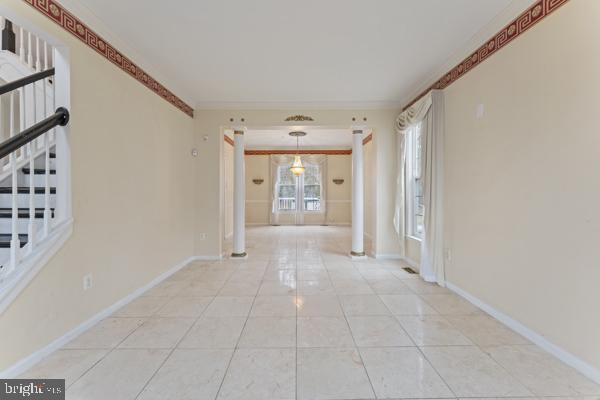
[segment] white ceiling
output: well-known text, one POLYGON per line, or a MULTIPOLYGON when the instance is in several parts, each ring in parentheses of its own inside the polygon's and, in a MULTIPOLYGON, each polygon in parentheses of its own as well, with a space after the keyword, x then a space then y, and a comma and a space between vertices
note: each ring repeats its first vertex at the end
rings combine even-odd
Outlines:
MULTIPOLYGON (((299 146, 303 149, 350 149, 352 146, 352 133, 350 129, 311 128, 303 127, 294 127, 294 130, 301 130, 307 133, 307 135, 299 139, 299 146)), ((289 136, 291 129, 277 128, 270 128, 266 129, 248 129, 244 135, 244 144, 247 149, 271 149, 292 148, 296 148, 296 138, 289 136)), ((233 135, 229 134, 230 138, 233 135)))
POLYGON ((258 103, 275 108, 286 105, 305 104, 336 106, 342 104, 365 106, 369 104, 398 105, 415 91, 415 86, 431 76, 476 33, 507 6, 512 0, 200 0, 79 0, 94 21, 103 26, 99 33, 107 32, 107 39, 116 38, 134 52, 131 57, 192 105, 199 107, 242 106, 258 103))

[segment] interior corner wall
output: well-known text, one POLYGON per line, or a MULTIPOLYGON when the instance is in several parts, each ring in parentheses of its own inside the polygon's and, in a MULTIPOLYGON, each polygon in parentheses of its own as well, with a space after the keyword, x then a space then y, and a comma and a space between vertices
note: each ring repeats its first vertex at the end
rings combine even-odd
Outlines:
POLYGON ((393 223, 395 204, 396 181, 397 177, 396 144, 396 132, 394 126, 395 119, 401 110, 390 110, 389 114, 384 123, 374 130, 373 139, 376 157, 375 164, 377 180, 376 195, 376 256, 387 258, 400 258, 401 240, 395 230, 393 223))
POLYGON ((234 152, 233 146, 225 142, 223 144, 223 179, 224 183, 223 192, 223 231, 224 239, 227 239, 231 237, 233 233, 233 197, 234 175, 234 152))
POLYGON ((245 162, 246 196, 246 225, 268 225, 270 221, 271 202, 270 197, 271 180, 270 171, 270 157, 267 155, 245 155, 245 162), (263 179, 264 181, 260 184, 255 184, 252 179, 263 179))
POLYGON ((600 371, 600 292, 597 287, 600 280, 600 184, 600 120, 598 116, 598 96, 600 92, 599 1, 570 1, 446 89, 445 200, 445 247, 451 251, 451 260, 446 263, 446 280, 527 327, 561 348, 600 371), (476 111, 483 107, 483 115, 478 119, 476 111))
POLYGON ((351 209, 352 177, 352 155, 327 155, 327 180, 326 184, 327 192, 326 202, 327 210, 326 223, 329 225, 351 225, 352 215, 351 209), (343 183, 339 185, 334 183, 332 179, 343 179, 343 183))
POLYGON ((45 346, 190 257, 193 252, 195 194, 194 189, 195 161, 190 154, 193 143, 193 119, 170 104, 24 2, 17 0, 1 0, 16 21, 25 21, 58 40, 69 49, 71 80, 70 136, 73 210, 74 223, 71 237, 12 303, 0 316, 2 343, 0 347, 0 372, 45 346), (93 286, 85 292, 81 281, 86 274, 91 274, 93 286))
POLYGON ((365 242, 365 251, 372 256, 376 254, 376 195, 377 181, 376 158, 375 147, 372 140, 363 146, 364 152, 364 162, 365 174, 364 178, 365 186, 364 198, 365 220, 364 224, 365 242))

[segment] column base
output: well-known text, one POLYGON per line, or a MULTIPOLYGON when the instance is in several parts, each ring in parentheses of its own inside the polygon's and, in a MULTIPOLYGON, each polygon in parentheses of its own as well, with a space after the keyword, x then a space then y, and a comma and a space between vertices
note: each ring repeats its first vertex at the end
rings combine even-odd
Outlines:
POLYGON ((367 259, 366 253, 364 251, 362 252, 357 252, 351 251, 350 255, 353 260, 358 260, 367 259))
POLYGON ((233 253, 231 254, 231 258, 236 258, 240 259, 247 258, 248 256, 246 252, 242 252, 244 253, 233 253))

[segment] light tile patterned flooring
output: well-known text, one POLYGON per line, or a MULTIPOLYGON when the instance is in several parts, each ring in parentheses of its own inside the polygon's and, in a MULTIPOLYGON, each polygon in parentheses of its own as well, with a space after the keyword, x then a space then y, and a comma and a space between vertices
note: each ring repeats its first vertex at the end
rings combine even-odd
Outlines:
POLYGON ((447 290, 424 282, 414 275, 407 274, 398 261, 376 261, 352 262, 346 254, 350 246, 349 228, 329 227, 263 227, 247 229, 249 259, 243 261, 197 262, 190 265, 83 334, 36 366, 23 376, 66 378, 68 399, 102 400, 229 399, 385 399, 418 398, 564 397, 600 400, 600 387, 447 290))

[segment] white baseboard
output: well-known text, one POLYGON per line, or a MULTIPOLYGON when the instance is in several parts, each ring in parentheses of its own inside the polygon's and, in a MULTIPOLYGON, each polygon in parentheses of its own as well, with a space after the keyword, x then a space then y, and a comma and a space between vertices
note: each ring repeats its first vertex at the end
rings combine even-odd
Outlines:
POLYGON ((387 260, 402 260, 403 258, 401 255, 397 254, 392 254, 394 253, 389 254, 383 253, 376 253, 375 256, 376 259, 387 260))
POLYGON ((419 263, 413 260, 403 256, 399 254, 393 253, 389 254, 383 253, 379 253, 375 255, 375 258, 383 260, 400 260, 402 261, 411 267, 417 270, 419 270, 419 263))
POLYGON ((62 347, 73 339, 87 330, 103 319, 109 316, 117 310, 134 300, 147 291, 160 283, 196 259, 196 257, 190 257, 160 275, 144 286, 137 289, 133 292, 90 318, 65 334, 44 347, 25 358, 19 361, 4 371, 0 372, 0 378, 5 379, 17 377, 26 371, 45 357, 62 347))
POLYGON ((193 256, 189 258, 189 262, 194 261, 217 261, 223 259, 223 255, 213 255, 209 256, 193 256))
POLYGON ((595 382, 600 384, 600 370, 560 347, 552 343, 543 336, 505 314, 499 311, 457 286, 449 282, 446 282, 446 287, 484 311, 508 327, 526 338, 566 364, 572 367, 595 382))

